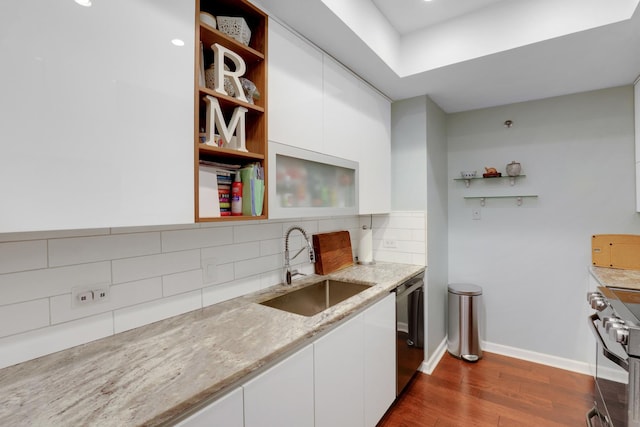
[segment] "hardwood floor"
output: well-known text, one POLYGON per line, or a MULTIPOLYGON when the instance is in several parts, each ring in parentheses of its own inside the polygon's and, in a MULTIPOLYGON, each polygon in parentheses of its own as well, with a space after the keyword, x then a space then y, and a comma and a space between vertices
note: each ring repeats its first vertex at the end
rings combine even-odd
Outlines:
POLYGON ((593 405, 594 381, 592 377, 522 360, 485 352, 482 359, 476 363, 468 363, 455 358, 447 353, 441 360, 432 375, 417 373, 403 394, 399 397, 380 422, 378 427, 428 427, 433 426, 442 427, 479 426, 522 427, 526 426, 551 427, 585 426, 585 414, 593 405))

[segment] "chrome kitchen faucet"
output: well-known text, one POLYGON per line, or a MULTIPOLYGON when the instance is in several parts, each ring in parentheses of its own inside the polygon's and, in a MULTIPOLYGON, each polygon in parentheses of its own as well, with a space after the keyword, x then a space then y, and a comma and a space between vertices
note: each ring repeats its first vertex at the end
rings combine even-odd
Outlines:
POLYGON ((294 269, 292 272, 290 265, 290 261, 294 259, 305 249, 304 246, 291 258, 289 256, 289 237, 292 231, 297 230, 302 234, 306 241, 308 249, 308 255, 310 263, 315 263, 315 254, 311 243, 304 229, 298 226, 291 226, 287 231, 285 237, 285 251, 284 253, 285 263, 284 267, 285 271, 285 280, 288 285, 292 284, 291 283, 292 276, 299 274, 303 274, 294 269))

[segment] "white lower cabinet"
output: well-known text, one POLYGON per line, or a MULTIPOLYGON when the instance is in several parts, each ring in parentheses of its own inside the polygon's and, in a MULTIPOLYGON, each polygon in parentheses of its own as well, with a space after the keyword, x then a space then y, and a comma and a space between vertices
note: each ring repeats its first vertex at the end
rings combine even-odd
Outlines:
POLYGON ((243 385, 244 397, 244 427, 263 427, 292 426, 301 427, 314 425, 314 406, 313 347, 309 345, 243 385))
POLYGON ((279 427, 284 426, 309 427, 371 427, 375 426, 395 399, 395 294, 391 294, 358 315, 348 320, 317 340, 176 425, 183 427, 223 426, 228 427, 279 427))
POLYGON ((363 367, 364 349, 364 322, 361 314, 314 342, 315 401, 315 427, 349 427, 364 426, 364 371, 363 367))
POLYGON ((391 294, 384 299, 316 341, 314 345, 315 399, 315 427, 336 426, 375 426, 395 399, 395 295, 391 294))
POLYGON ((237 427, 243 427, 243 398, 242 387, 238 388, 219 399, 187 418, 177 424, 176 427, 207 427, 214 426, 237 427))
POLYGON ((375 426, 395 400, 396 394, 396 348, 395 344, 396 336, 396 309, 395 294, 391 294, 383 300, 370 308, 363 313, 364 322, 364 392, 365 426, 375 426))

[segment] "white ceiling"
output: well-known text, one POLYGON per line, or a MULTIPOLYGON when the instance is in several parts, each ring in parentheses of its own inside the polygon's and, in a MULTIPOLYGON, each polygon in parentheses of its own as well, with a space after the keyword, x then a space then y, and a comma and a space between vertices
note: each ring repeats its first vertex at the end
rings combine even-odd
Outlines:
POLYGON ((327 52, 394 101, 427 94, 446 112, 456 112, 623 85, 631 84, 640 73, 640 0, 479 0, 311 0, 298 0, 293 8, 291 0, 254 0, 257 4, 327 52))
POLYGON ((469 13, 482 8, 490 4, 508 0, 435 0, 431 1, 419 0, 372 0, 373 3, 388 20, 393 27, 402 35, 469 13))

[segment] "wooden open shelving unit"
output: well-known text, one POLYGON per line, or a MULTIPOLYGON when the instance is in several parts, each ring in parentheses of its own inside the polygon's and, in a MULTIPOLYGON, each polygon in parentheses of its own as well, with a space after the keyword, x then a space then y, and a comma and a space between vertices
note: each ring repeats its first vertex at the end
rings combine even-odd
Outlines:
POLYGON ((195 222, 203 222, 265 219, 268 217, 267 182, 268 173, 267 110, 267 52, 268 16, 246 0, 196 0, 196 34, 194 108, 195 112, 194 127, 195 143, 194 156, 195 209, 195 222), (245 165, 251 163, 260 163, 264 169, 265 186, 262 216, 244 216, 200 217, 199 210, 199 160, 205 160, 224 163, 245 165), (260 92, 261 97, 252 104, 241 101, 233 97, 220 94, 211 89, 200 86, 200 41, 203 45, 205 71, 213 61, 212 44, 217 43, 231 50, 243 59, 247 69, 244 76, 255 84, 260 92), (207 95, 217 98, 224 115, 228 121, 236 107, 243 107, 247 109, 245 127, 247 153, 227 148, 210 146, 200 143, 200 129, 205 127, 206 105, 203 99, 207 95), (200 11, 207 12, 214 16, 228 16, 244 18, 251 31, 250 44, 246 46, 218 30, 200 22, 200 11))

